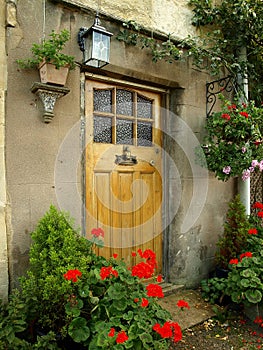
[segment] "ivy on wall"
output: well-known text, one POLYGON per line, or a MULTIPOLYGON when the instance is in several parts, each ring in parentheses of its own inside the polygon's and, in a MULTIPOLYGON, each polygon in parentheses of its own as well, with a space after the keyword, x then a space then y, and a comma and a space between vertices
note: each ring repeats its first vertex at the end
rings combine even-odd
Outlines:
POLYGON ((152 55, 152 59, 155 63, 156 61, 164 59, 170 63, 179 59, 182 57, 183 51, 172 39, 171 35, 168 35, 167 40, 162 41, 152 37, 147 36, 145 30, 136 22, 132 20, 122 24, 125 29, 120 31, 117 37, 118 40, 124 42, 129 45, 138 46, 142 49, 146 48, 150 49, 152 55))
POLYGON ((222 76, 222 70, 227 73, 235 76, 248 77, 249 81, 249 85, 250 99, 254 99, 260 105, 262 101, 263 87, 262 74, 263 76, 263 5, 262 0, 224 0, 220 1, 206 0, 190 0, 189 3, 193 12, 192 23, 197 29, 197 35, 193 37, 189 37, 179 42, 175 40, 169 34, 166 40, 160 40, 146 34, 136 22, 130 21, 124 24, 124 30, 121 30, 117 38, 122 41, 128 44, 150 49, 154 63, 155 62, 163 59, 171 63, 186 56, 191 56, 195 65, 201 69, 205 69, 218 78, 222 76))

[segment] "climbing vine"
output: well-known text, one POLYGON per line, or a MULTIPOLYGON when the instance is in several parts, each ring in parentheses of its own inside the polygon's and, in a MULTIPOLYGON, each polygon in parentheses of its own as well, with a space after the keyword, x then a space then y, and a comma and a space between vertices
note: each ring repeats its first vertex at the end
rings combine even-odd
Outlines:
POLYGON ((193 12, 192 23, 197 29, 198 36, 188 37, 179 42, 173 39, 170 34, 165 41, 146 34, 138 24, 133 21, 124 24, 125 29, 119 32, 118 39, 130 45, 137 45, 141 48, 150 48, 154 63, 155 62, 163 59, 171 63, 186 56, 191 56, 195 65, 202 69, 209 70, 211 74, 218 77, 222 76, 222 71, 235 76, 248 77, 249 85, 250 99, 255 99, 258 105, 262 102, 263 86, 262 76, 263 74, 263 5, 262 0, 223 0, 219 1, 207 0, 190 0, 189 3, 193 12))
POLYGON ((155 39, 152 35, 152 37, 145 35, 143 28, 139 24, 134 21, 128 21, 127 23, 123 23, 123 27, 126 29, 120 31, 117 37, 118 41, 124 41, 127 45, 139 46, 141 49, 146 48, 150 49, 152 55, 152 59, 155 63, 156 61, 164 59, 170 63, 174 62, 182 57, 183 52, 173 41, 170 34, 168 35, 167 40, 163 41, 155 39))

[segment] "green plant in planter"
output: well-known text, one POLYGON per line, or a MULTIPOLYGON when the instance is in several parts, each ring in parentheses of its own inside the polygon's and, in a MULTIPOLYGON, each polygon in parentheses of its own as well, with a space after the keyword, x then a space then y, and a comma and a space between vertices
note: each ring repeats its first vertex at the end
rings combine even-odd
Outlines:
POLYGON ((240 199, 240 195, 236 195, 232 201, 230 201, 224 225, 224 230, 223 234, 219 239, 217 243, 217 249, 215 255, 215 262, 217 267, 224 269, 228 269, 230 259, 237 258, 244 250, 246 246, 248 237, 248 229, 250 228, 250 224, 247 216, 245 208, 240 199))
POLYGON ((226 181, 233 177, 242 175, 243 181, 247 179, 252 171, 258 170, 263 171, 263 108, 255 106, 253 100, 246 103, 233 103, 225 99, 221 95, 222 106, 221 111, 213 113, 206 121, 206 126, 207 134, 202 145, 196 149, 197 162, 202 166, 207 168, 214 173, 219 180, 226 181))
POLYGON ((33 43, 31 50, 33 57, 28 59, 17 60, 17 62, 21 68, 38 68, 39 64, 44 61, 54 64, 57 69, 67 66, 70 70, 75 68, 75 63, 74 56, 64 54, 62 51, 69 40, 70 34, 68 30, 64 29, 60 33, 56 33, 53 31, 49 35, 50 39, 44 39, 41 44, 33 43))

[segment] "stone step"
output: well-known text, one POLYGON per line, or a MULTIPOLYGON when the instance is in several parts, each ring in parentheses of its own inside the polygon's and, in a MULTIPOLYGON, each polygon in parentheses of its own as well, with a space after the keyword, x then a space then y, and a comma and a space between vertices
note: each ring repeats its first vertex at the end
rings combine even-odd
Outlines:
MULTIPOLYGON (((162 282, 157 283, 157 284, 161 286, 165 297, 172 294, 179 290, 184 288, 184 285, 177 285, 167 282, 162 281, 162 282)), ((145 285, 147 285, 151 283, 156 283, 155 279, 156 278, 152 278, 148 279, 141 282, 145 285)))
POLYGON ((184 285, 177 285, 170 283, 163 282, 159 284, 161 285, 159 286, 161 286, 163 290, 164 296, 167 296, 172 294, 179 290, 184 288, 184 285))

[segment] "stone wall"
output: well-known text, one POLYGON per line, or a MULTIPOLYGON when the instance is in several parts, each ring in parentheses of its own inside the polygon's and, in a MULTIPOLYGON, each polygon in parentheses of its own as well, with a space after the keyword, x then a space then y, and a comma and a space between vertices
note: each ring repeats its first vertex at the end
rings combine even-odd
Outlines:
MULTIPOLYGON (((147 27, 151 27, 159 31, 173 32, 179 37, 194 30, 189 25, 190 13, 185 1, 166 1, 167 7, 160 1, 131 2, 127 0, 117 2, 103 1, 103 25, 114 34, 111 45, 111 63, 102 70, 104 75, 160 87, 167 90, 163 111, 164 127, 166 134, 164 148, 177 170, 172 172, 168 161, 164 166, 164 173, 166 188, 164 223, 171 222, 165 233, 165 249, 166 275, 172 282, 194 285, 202 278, 206 276, 212 264, 216 241, 222 229, 222 224, 228 202, 233 195, 234 187, 232 183, 222 184, 215 180, 211 174, 197 170, 194 161, 193 149, 188 148, 200 139, 205 121, 205 83, 210 79, 207 74, 198 70, 187 61, 170 64, 166 62, 153 63, 149 51, 127 46, 115 39, 121 24, 115 17, 138 20, 147 27)), ((82 88, 84 76, 79 67, 71 72, 67 83, 70 93, 57 101, 55 108, 55 117, 49 125, 42 122, 42 104, 38 97, 31 92, 31 85, 39 79, 37 70, 20 70, 15 61, 29 56, 32 43, 39 42, 53 30, 58 31, 65 28, 71 32, 71 39, 66 49, 68 53, 75 55, 76 61, 81 61, 82 55, 77 42, 77 36, 80 26, 88 27, 93 24, 94 11, 97 7, 97 1, 50 0, 45 1, 20 0, 17 4, 17 24, 9 27, 6 41, 8 57, 8 87, 6 101, 6 157, 7 185, 11 211, 9 231, 9 248, 10 256, 9 271, 13 287, 27 266, 30 241, 30 233, 52 203, 60 207, 59 198, 63 197, 72 216, 81 224, 81 199, 75 202, 65 182, 78 189, 80 198, 83 192, 81 174, 76 175, 81 167, 80 160, 74 174, 68 174, 67 178, 56 178, 56 165, 61 163, 66 174, 75 154, 81 159, 81 149, 83 130, 80 121, 85 94, 82 88), (69 149, 67 157, 58 157, 60 149, 65 146, 65 138, 75 131, 75 150, 69 149)))
POLYGON ((108 16, 112 16, 123 21, 128 21, 132 20, 144 27, 148 28, 155 31, 171 34, 175 38, 181 39, 195 33, 194 27, 191 24, 192 13, 191 8, 188 4, 189 0, 148 0, 140 1, 136 0, 132 1, 128 1, 116 0, 117 1, 105 0, 101 1, 95 0, 56 0, 57 3, 74 4, 83 7, 87 7, 96 11, 98 10, 101 14, 105 14, 108 16))

